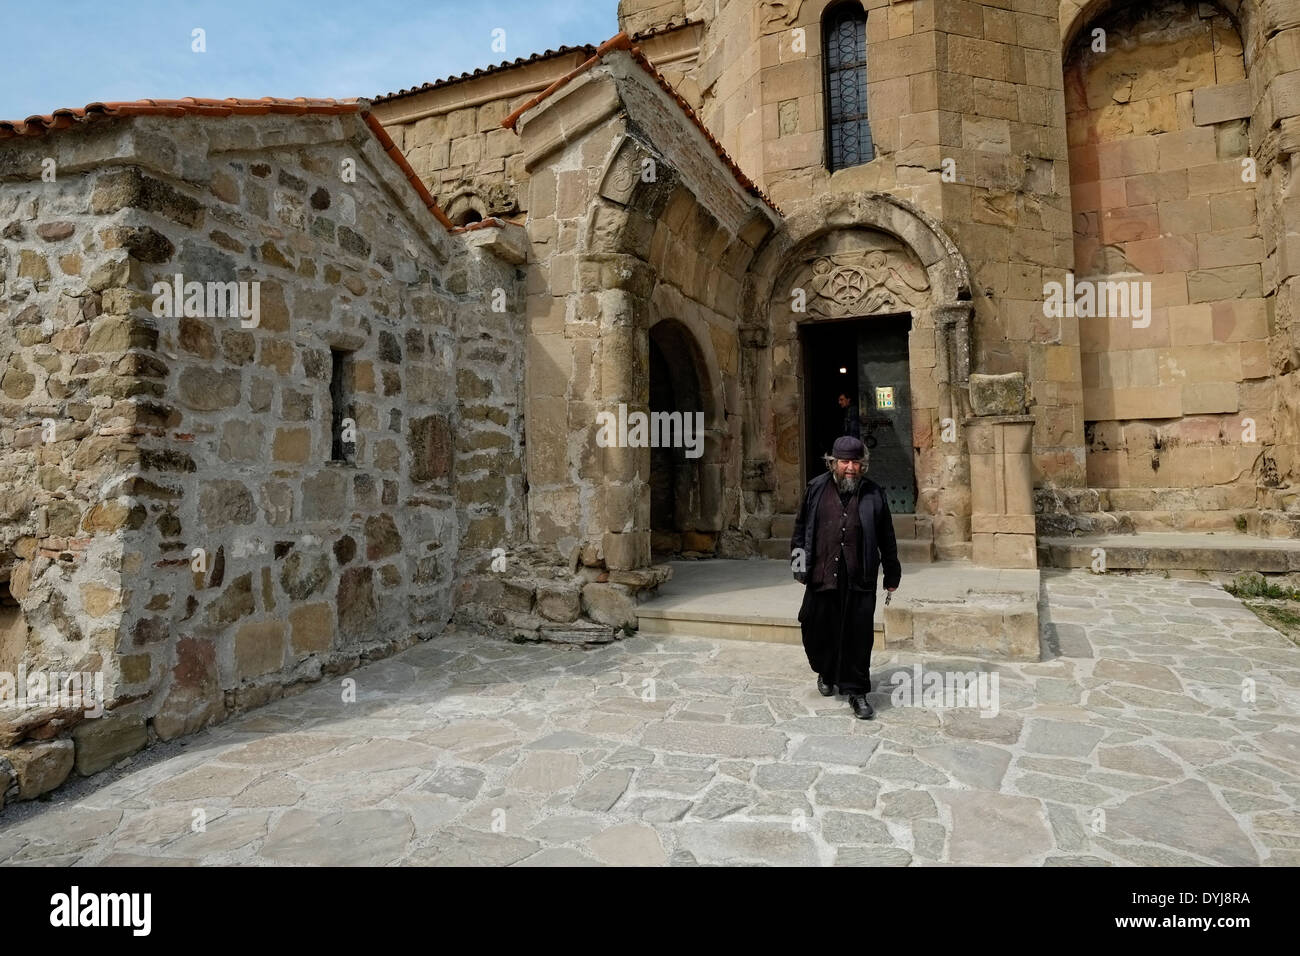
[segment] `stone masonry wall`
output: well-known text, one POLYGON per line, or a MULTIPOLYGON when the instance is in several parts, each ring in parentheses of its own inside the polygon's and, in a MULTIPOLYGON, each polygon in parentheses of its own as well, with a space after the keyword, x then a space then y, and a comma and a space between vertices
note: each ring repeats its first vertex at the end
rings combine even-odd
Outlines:
POLYGON ((522 363, 516 269, 445 231, 426 210, 358 115, 320 117, 138 118, 6 142, 0 152, 3 290, 0 471, 6 493, 0 524, 0 556, 28 627, 21 660, 30 668, 103 670, 110 715, 81 723, 69 738, 13 745, 43 728, 6 727, 22 797, 58 784, 71 766, 92 773, 155 737, 168 739, 440 632, 450 618, 460 552, 508 545, 524 534, 520 390, 522 363), (259 282, 260 322, 245 329, 237 317, 156 315, 154 283, 189 280, 259 282), (332 461, 331 348, 350 352, 347 380, 356 439, 342 461, 332 461), (42 157, 57 162, 56 182, 40 181, 42 157))
MULTIPOLYGON (((519 223, 528 211, 528 172, 524 167, 518 135, 500 126, 505 117, 587 59, 588 54, 581 50, 450 83, 374 105, 375 114, 434 196, 454 222, 460 224, 469 212, 519 223)), ((691 104, 699 106, 700 91, 692 75, 695 69, 694 45, 698 42, 700 27, 688 27, 638 39, 651 61, 662 64, 666 76, 691 104)), ((668 26, 667 18, 647 26, 661 28, 668 26)), ((682 24, 683 13, 674 10, 676 25, 682 24)))
POLYGON ((1244 176, 1242 159, 1250 155, 1250 98, 1240 37, 1232 20, 1219 8, 1176 1, 1154 4, 1140 15, 1120 13, 1095 21, 1077 40, 1066 69, 1075 218, 1076 273, 1081 277, 1119 273, 1152 284, 1150 327, 1136 329, 1125 317, 1080 319, 1090 487, 1107 489, 1111 509, 1138 512, 1197 512, 1177 518, 1177 528, 1233 529, 1235 515, 1256 505, 1256 466, 1263 444, 1270 441, 1271 373, 1268 352, 1270 303, 1263 296, 1264 247, 1256 210, 1256 176, 1244 176), (1256 442, 1239 441, 1245 416, 1257 423, 1256 442), (1106 30, 1107 53, 1092 51, 1093 28, 1106 30))

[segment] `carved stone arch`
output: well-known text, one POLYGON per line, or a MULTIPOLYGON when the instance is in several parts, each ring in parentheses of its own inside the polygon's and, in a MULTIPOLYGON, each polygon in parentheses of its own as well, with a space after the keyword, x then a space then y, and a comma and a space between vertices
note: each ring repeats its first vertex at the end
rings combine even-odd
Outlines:
MULTIPOLYGON (((1113 11, 1136 6, 1133 0, 1062 0, 1059 17, 1062 44, 1061 51, 1063 65, 1080 33, 1089 25, 1113 11)), ((1265 26, 1263 22, 1270 0, 1208 0, 1211 4, 1225 11, 1235 22, 1243 44, 1246 68, 1249 73, 1264 38, 1265 26)))
POLYGON ((652 238, 660 215, 678 190, 677 173, 658 153, 635 137, 625 136, 612 152, 601 175, 598 196, 603 200, 589 219, 584 245, 589 254, 632 254, 644 259, 648 257, 652 238))
MULTIPOLYGON (((721 371, 707 322, 700 316, 700 307, 667 283, 659 283, 652 294, 646 333, 649 364, 647 406, 653 411, 702 412, 703 427, 701 454, 693 459, 681 450, 662 449, 651 452, 650 481, 652 532, 679 536, 689 532, 710 537, 724 530, 723 490, 725 460, 728 450, 728 434, 721 371), (673 399, 665 408, 662 397, 670 393, 673 399)), ((677 537, 664 550, 695 550, 677 537)))
POLYGON ((685 298, 675 286, 661 282, 656 284, 647 313, 648 322, 647 331, 666 319, 676 321, 690 333, 697 355, 696 372, 702 376, 701 398, 704 405, 706 428, 725 430, 725 396, 720 366, 707 324, 699 316, 699 307, 685 298))
POLYGON ((752 315, 765 310, 778 276, 801 250, 831 232, 846 229, 872 229, 892 236, 913 252, 925 268, 935 305, 951 305, 971 299, 969 269, 959 249, 936 220, 905 200, 884 193, 864 193, 851 195, 829 195, 788 217, 780 236, 762 250, 750 272, 744 293, 746 310, 752 315))
POLYGON ((488 203, 472 187, 466 187, 458 190, 446 201, 445 210, 448 217, 455 225, 459 226, 481 221, 490 214, 488 203))

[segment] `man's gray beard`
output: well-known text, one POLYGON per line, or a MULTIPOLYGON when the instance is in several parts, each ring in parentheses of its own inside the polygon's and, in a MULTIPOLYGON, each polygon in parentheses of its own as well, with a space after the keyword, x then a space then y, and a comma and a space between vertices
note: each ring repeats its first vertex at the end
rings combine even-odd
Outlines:
POLYGON ((845 493, 852 493, 858 490, 861 480, 861 476, 837 475, 832 475, 838 490, 845 493))

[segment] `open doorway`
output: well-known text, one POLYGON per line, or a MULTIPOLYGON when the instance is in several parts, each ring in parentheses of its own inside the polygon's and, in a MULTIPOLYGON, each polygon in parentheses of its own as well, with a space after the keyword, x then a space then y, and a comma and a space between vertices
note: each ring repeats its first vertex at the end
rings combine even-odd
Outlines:
POLYGON ((822 457, 830 451, 835 439, 844 433, 845 410, 841 407, 840 394, 847 394, 851 412, 856 413, 861 437, 871 454, 867 476, 884 490, 893 514, 914 514, 916 505, 915 459, 912 439, 910 373, 908 346, 911 316, 903 315, 805 323, 799 329, 803 361, 805 440, 805 480, 810 480, 825 470, 822 457))
MULTIPOLYGON (((699 457, 689 457, 684 447, 651 447, 650 512, 653 554, 669 556, 687 551, 710 553, 714 547, 717 531, 701 520, 703 463, 699 457)), ((665 320, 653 326, 649 333, 649 407, 651 413, 679 414, 683 419, 705 411, 703 388, 699 371, 700 357, 689 331, 677 321, 665 320)))

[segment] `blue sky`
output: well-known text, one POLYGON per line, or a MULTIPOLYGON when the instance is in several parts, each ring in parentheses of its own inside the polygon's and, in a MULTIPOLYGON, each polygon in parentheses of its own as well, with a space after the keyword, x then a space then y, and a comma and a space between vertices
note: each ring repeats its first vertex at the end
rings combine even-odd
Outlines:
POLYGON ((0 0, 0 18, 7 38, 0 68, 0 119, 15 119, 95 102, 146 98, 300 96, 334 97, 373 96, 567 44, 599 42, 617 33, 616 0, 353 0, 293 0, 130 0, 126 3, 50 0, 40 3, 0 0), (206 31, 206 53, 192 51, 192 29, 206 31), (504 29, 505 53, 492 50, 494 29, 504 29))

